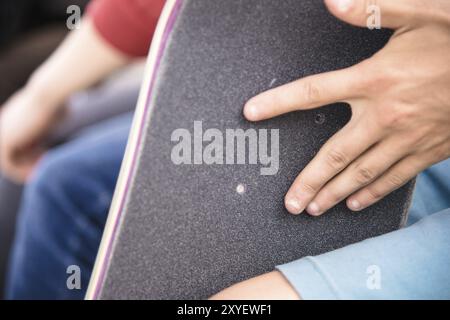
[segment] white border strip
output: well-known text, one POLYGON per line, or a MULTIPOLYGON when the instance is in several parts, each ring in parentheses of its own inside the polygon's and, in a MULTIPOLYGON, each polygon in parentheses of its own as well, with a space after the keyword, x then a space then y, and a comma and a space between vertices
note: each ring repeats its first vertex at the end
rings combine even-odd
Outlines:
POLYGON ((87 300, 92 300, 96 298, 96 293, 98 286, 101 286, 101 275, 108 262, 108 248, 113 240, 115 226, 120 216, 120 207, 124 197, 126 197, 126 190, 127 182, 133 168, 133 160, 135 152, 140 152, 138 143, 139 139, 141 122, 146 113, 148 98, 151 93, 151 83, 156 70, 161 43, 164 37, 165 30, 170 18, 172 12, 178 0, 167 0, 160 17, 154 34, 145 70, 145 74, 140 93, 126 149, 114 195, 106 224, 87 292, 85 298, 87 300))

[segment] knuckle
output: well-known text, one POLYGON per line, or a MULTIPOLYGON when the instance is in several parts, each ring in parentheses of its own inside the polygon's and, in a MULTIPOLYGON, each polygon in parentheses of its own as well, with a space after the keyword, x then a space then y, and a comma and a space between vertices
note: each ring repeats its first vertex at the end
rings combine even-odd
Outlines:
POLYGON ((366 17, 367 14, 369 9, 374 6, 378 6, 378 0, 364 0, 360 2, 360 6, 358 8, 358 16, 362 18, 366 17))
POLYGON ((367 187, 367 193, 371 202, 375 202, 379 200, 383 197, 382 193, 377 190, 377 189, 373 187, 369 187, 368 189, 367 187))
POLYGON ((326 157, 328 165, 334 169, 339 170, 345 168, 348 163, 347 157, 343 152, 336 150, 331 150, 327 153, 326 157))
POLYGON ((411 119, 415 117, 415 111, 403 105, 394 106, 381 108, 380 113, 381 125, 385 127, 392 128, 399 128, 409 124, 411 119))
POLYGON ((318 191, 319 187, 314 184, 309 182, 304 182, 300 185, 299 190, 299 192, 304 192, 310 194, 316 194, 319 190, 318 191))
POLYGON ((398 90, 403 88, 405 81, 410 79, 411 75, 409 70, 402 65, 402 61, 399 61, 399 57, 395 54, 389 57, 387 57, 379 52, 366 61, 363 76, 366 89, 373 98, 380 97, 380 93, 385 97, 392 97, 402 101, 403 97, 398 96, 398 90))
POLYGON ((341 202, 345 198, 343 194, 338 190, 334 189, 324 190, 325 199, 326 198, 328 203, 333 204, 341 202))
POLYGON ((312 81, 305 81, 301 86, 301 90, 306 100, 310 103, 316 103, 320 101, 321 101, 321 96, 322 96, 320 87, 316 84, 311 82, 312 81))
POLYGON ((390 128, 395 126, 399 119, 398 120, 397 116, 390 112, 391 111, 387 108, 381 108, 381 112, 378 115, 379 124, 383 127, 390 128))
POLYGON ((406 181, 406 180, 401 174, 397 173, 393 173, 389 175, 388 182, 392 187, 397 188, 402 186, 406 181))
POLYGON ((380 92, 384 92, 390 88, 394 86, 397 81, 397 78, 393 72, 391 71, 380 70, 378 65, 371 65, 367 66, 363 77, 362 84, 366 90, 373 94, 379 95, 380 92))
POLYGON ((360 184, 366 184, 372 181, 376 176, 373 170, 367 167, 357 167, 356 170, 356 181, 360 184))

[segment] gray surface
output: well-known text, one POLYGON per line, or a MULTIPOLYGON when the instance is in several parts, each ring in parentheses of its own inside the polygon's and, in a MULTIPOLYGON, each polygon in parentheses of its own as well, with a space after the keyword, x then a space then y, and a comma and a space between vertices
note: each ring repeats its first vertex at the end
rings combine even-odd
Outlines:
POLYGON ((328 138, 349 120, 350 110, 343 104, 312 111, 295 113, 259 124, 250 124, 242 118, 243 103, 253 95, 268 88, 274 78, 276 86, 310 74, 346 67, 370 56, 384 45, 390 33, 354 28, 340 23, 327 12, 321 0, 288 0, 280 1, 258 0, 185 0, 164 56, 153 99, 154 103, 143 151, 126 210, 126 215, 117 239, 101 295, 102 299, 184 299, 205 298, 236 282, 274 269, 276 265, 310 255, 315 255, 400 228, 407 208, 412 184, 393 194, 378 204, 359 214, 352 213, 342 204, 319 219, 304 215, 293 217, 283 207, 283 197, 295 177, 328 138), (178 128, 192 129, 194 120, 203 120, 205 128, 280 128, 280 170, 277 176, 260 176, 258 166, 174 166, 170 159, 172 144, 170 140, 171 133, 178 128), (235 190, 240 182, 247 186, 246 195, 238 195, 235 190), (327 117, 321 126, 314 121, 319 112, 327 117))

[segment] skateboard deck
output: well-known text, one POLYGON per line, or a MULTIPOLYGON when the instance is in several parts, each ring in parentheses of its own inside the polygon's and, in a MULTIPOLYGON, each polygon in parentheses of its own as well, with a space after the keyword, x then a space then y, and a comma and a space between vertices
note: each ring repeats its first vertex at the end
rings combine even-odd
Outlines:
POLYGON ((351 116, 351 109, 345 104, 337 104, 314 110, 297 112, 259 123, 248 123, 241 114, 244 103, 255 94, 308 75, 348 67, 369 57, 384 46, 391 35, 390 31, 370 30, 346 25, 329 14, 321 0, 226 0, 171 0, 166 3, 152 43, 144 81, 123 165, 86 299, 204 299, 232 284, 272 270, 278 265, 306 256, 319 254, 398 229, 405 221, 413 186, 413 181, 362 213, 352 213, 342 203, 320 218, 314 218, 307 215, 291 216, 284 208, 283 199, 291 183, 327 140, 348 122, 351 116))

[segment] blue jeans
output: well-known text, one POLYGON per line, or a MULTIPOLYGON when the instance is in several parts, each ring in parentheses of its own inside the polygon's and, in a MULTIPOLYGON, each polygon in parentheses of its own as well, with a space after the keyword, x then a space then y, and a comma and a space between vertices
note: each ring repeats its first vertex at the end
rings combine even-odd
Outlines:
MULTIPOLYGON (((102 233, 124 150, 131 117, 126 116, 114 120, 70 143, 49 153, 42 162, 37 174, 26 188, 20 215, 16 239, 11 259, 7 290, 7 297, 11 299, 80 299, 84 297, 102 233), (69 275, 65 272, 70 264, 81 267, 81 290, 69 290, 65 284, 69 275)), ((450 211, 432 215, 431 214, 450 207, 450 160, 425 171, 419 178, 410 218, 411 222, 420 221, 408 228, 335 251, 322 256, 305 258, 287 265, 278 267, 304 298, 447 298, 450 292, 450 278, 447 269, 450 264, 450 211), (371 266, 378 266, 381 272, 381 289, 367 289, 367 269, 371 266)))
POLYGON ((49 152, 39 165, 35 175, 25 189, 19 215, 15 241, 12 252, 7 280, 6 295, 7 299, 83 299, 86 291, 105 223, 125 148, 132 117, 132 113, 105 122, 87 131, 75 140, 49 152), (66 284, 67 279, 73 273, 67 274, 67 268, 72 265, 80 266, 81 289, 69 290, 66 284))

